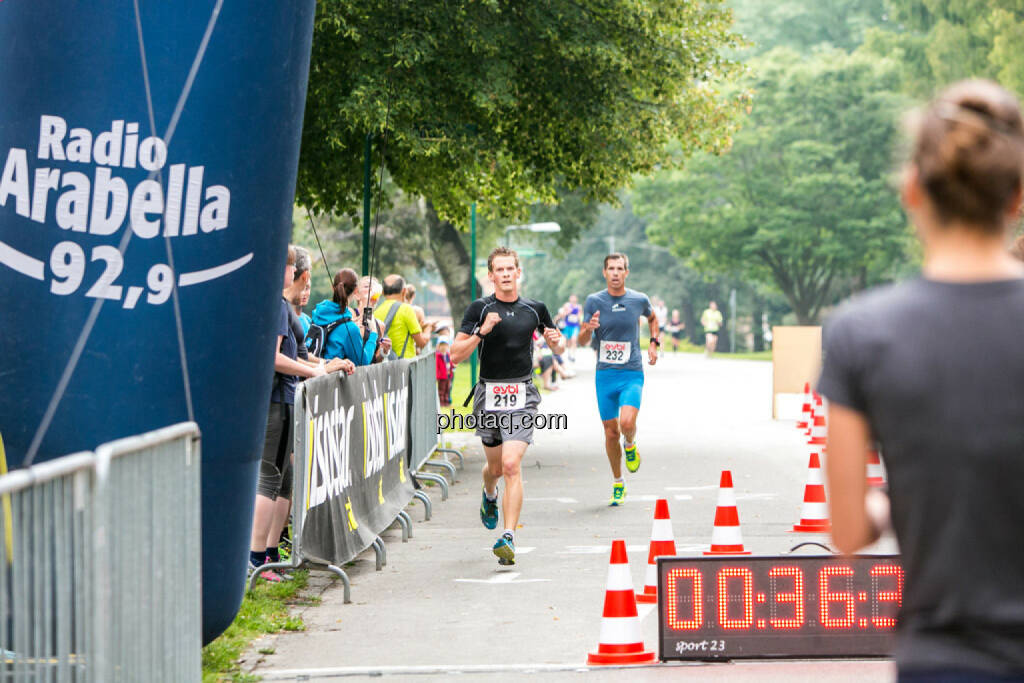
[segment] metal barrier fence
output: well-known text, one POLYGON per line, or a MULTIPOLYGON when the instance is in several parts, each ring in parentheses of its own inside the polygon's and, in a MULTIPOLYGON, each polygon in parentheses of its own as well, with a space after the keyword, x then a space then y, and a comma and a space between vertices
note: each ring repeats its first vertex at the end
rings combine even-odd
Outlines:
POLYGON ((77 453, 0 476, 0 499, 4 533, 0 548, 0 644, 3 660, 3 681, 83 681, 200 680, 201 673, 200 553, 180 551, 200 538, 200 460, 199 431, 196 423, 184 423, 100 446, 95 453, 77 453))
MULTIPOLYGON (((461 468, 463 455, 457 450, 439 448, 437 429, 438 402, 434 358, 430 353, 410 361, 404 360, 392 361, 395 367, 402 367, 408 374, 408 407, 405 451, 403 455, 409 473, 414 480, 435 481, 442 489, 442 500, 447 500, 449 483, 444 476, 423 472, 422 467, 437 466, 449 473, 454 484, 456 468, 445 456, 440 460, 429 460, 436 451, 457 455, 461 468)), ((313 435, 307 393, 318 391, 320 379, 299 383, 295 396, 294 484, 292 499, 292 556, 286 561, 265 564, 262 569, 294 569, 311 563, 324 567, 339 577, 343 583, 345 604, 351 602, 351 580, 340 566, 346 558, 340 558, 331 562, 305 554, 310 550, 303 547, 304 529, 309 511, 307 504, 311 486, 323 485, 324 471, 314 472, 309 469, 314 462, 313 441, 325 438, 322 430, 313 435)), ((387 526, 396 522, 401 526, 403 543, 413 536, 411 518, 404 510, 399 510, 387 526)), ((384 541, 378 535, 369 546, 375 551, 377 571, 387 564, 387 555, 384 541)), ((351 498, 343 516, 339 514, 332 518, 334 524, 350 524, 350 530, 358 526, 358 513, 354 517, 351 498)), ((424 503, 424 521, 431 519, 432 504, 429 496, 422 490, 416 490, 412 496, 424 503)), ((331 459, 345 450, 340 442, 332 448, 321 441, 317 447, 329 453, 331 459)), ((344 442, 349 438, 340 434, 337 421, 332 421, 332 436, 344 442)), ((337 462, 327 466, 325 471, 336 476, 344 466, 337 462)), ((260 578, 262 571, 256 571, 250 578, 250 587, 260 578)), ((371 370, 358 368, 357 375, 371 370)), ((351 484, 354 494, 359 484, 351 484)), ((405 477, 401 468, 397 476, 405 477)), ((332 494, 340 496, 340 488, 332 494)), ((316 467, 321 468, 323 464, 317 461, 316 467)))
POLYGON ((434 356, 429 354, 417 358, 410 363, 410 382, 413 392, 412 413, 410 419, 410 433, 411 439, 409 468, 416 478, 436 483, 441 487, 442 501, 448 498, 448 483, 443 476, 422 472, 423 467, 435 467, 447 471, 454 482, 456 474, 455 466, 448 459, 447 454, 453 454, 458 458, 460 469, 463 465, 463 457, 459 451, 441 447, 440 436, 437 430, 439 403, 437 392, 436 367, 434 356), (442 457, 438 460, 429 459, 435 453, 440 453, 442 457))

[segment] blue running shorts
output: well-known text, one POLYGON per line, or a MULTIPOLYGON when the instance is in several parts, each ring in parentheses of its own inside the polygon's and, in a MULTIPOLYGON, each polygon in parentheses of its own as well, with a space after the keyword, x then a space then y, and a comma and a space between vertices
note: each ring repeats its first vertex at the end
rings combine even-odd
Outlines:
POLYGON ((601 420, 604 421, 618 418, 620 406, 631 406, 640 409, 644 379, 644 374, 642 370, 600 370, 595 373, 595 384, 599 410, 601 420))
POLYGON ((580 326, 576 325, 566 325, 563 330, 564 336, 568 339, 575 339, 578 335, 580 330, 580 326))

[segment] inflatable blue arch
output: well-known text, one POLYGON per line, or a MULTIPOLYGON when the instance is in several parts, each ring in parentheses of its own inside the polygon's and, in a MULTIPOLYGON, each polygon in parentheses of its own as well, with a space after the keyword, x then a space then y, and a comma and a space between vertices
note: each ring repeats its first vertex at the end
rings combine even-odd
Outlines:
POLYGON ((202 537, 181 552, 202 552, 204 643, 213 639, 233 621, 243 594, 255 482, 272 379, 272 351, 285 251, 289 237, 316 1, 262 2, 211 0, 85 2, 0 0, 0 351, 0 427, 12 469, 31 459, 37 462, 194 417, 203 431, 202 537))

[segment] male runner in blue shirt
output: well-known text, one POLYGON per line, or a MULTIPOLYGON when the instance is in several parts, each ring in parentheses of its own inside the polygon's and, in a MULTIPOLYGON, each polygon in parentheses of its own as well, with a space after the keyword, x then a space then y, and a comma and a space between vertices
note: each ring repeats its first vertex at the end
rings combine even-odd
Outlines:
POLYGON ((644 377, 639 339, 639 317, 647 317, 651 335, 648 350, 649 364, 655 365, 660 344, 658 322, 647 295, 624 287, 629 272, 628 257, 620 252, 605 256, 603 270, 608 289, 588 295, 584 307, 584 319, 579 336, 579 345, 587 345, 593 336, 598 353, 598 361, 595 381, 599 412, 604 426, 606 451, 615 481, 610 505, 619 506, 626 495, 621 469, 623 451, 619 444, 620 432, 624 439, 623 444, 627 470, 635 473, 641 464, 635 441, 636 421, 641 401, 644 377))

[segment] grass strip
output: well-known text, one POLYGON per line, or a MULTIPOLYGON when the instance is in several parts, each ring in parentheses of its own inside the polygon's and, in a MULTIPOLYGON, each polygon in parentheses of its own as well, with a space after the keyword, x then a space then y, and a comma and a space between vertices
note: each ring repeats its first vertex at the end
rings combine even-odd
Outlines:
POLYGON ((226 682, 258 681, 258 677, 242 673, 238 661, 250 644, 260 636, 287 631, 301 631, 305 628, 302 619, 289 614, 289 607, 298 604, 313 604, 316 600, 303 600, 297 595, 308 583, 308 570, 298 570, 292 573, 293 580, 278 583, 258 582, 254 590, 246 592, 236 618, 224 633, 203 648, 202 655, 203 683, 226 682))

